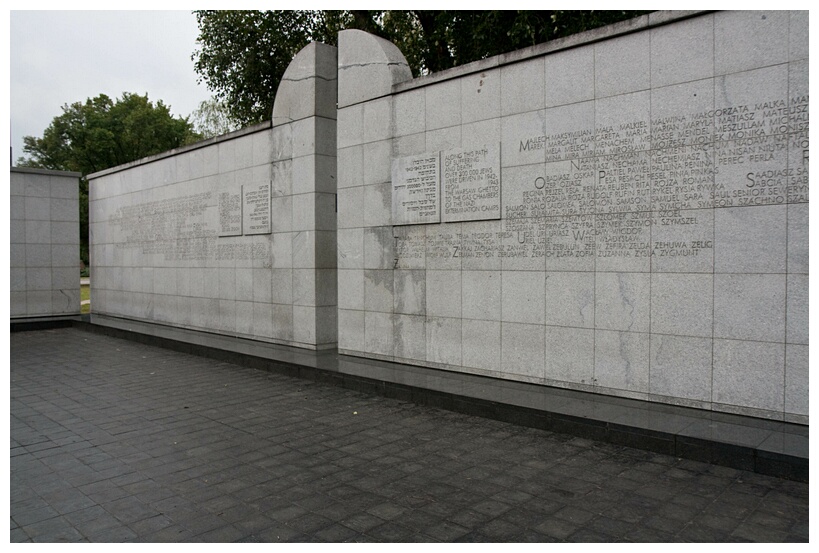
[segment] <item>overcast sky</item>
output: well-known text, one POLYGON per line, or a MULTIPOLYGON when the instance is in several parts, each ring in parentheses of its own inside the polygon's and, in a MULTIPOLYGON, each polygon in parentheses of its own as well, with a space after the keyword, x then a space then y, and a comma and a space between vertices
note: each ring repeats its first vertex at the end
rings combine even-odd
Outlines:
POLYGON ((198 86, 191 56, 196 47, 198 32, 195 16, 189 11, 10 11, 10 131, 14 162, 23 155, 23 136, 30 135, 40 137, 55 116, 62 114, 62 106, 104 93, 113 98, 120 98, 125 91, 145 95, 152 101, 162 100, 175 116, 187 116, 203 101, 212 96, 204 84, 198 86))

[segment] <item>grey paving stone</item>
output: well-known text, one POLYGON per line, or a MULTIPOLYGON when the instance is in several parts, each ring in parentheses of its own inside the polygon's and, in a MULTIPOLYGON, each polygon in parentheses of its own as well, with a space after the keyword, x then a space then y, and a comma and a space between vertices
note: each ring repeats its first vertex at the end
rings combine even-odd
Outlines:
POLYGON ((59 516, 59 514, 56 510, 49 506, 43 506, 28 510, 18 511, 14 508, 17 506, 13 504, 11 517, 15 524, 19 526, 26 526, 47 520, 59 516))
POLYGON ((366 532, 367 535, 383 542, 403 542, 409 540, 410 537, 414 535, 413 531, 393 521, 389 521, 372 528, 366 532))
POLYGON ((31 542, 30 537, 20 528, 12 528, 10 532, 9 539, 10 543, 22 543, 31 542))
POLYGON ((340 524, 333 524, 314 533, 316 537, 323 541, 335 543, 355 541, 355 539, 359 534, 355 531, 347 527, 340 524))
POLYGON ((595 518, 595 514, 587 510, 572 506, 568 506, 558 511, 554 515, 555 517, 569 522, 577 526, 583 525, 595 518))
POLYGON ((308 513, 300 517, 291 520, 286 523, 289 526, 304 534, 309 535, 334 523, 331 520, 314 513, 308 513))
POLYGON ((484 534, 477 531, 473 531, 455 540, 454 539, 455 543, 483 543, 492 542, 493 540, 484 534))
POLYGON ((492 539, 496 541, 515 541, 515 539, 524 529, 520 526, 500 518, 497 518, 485 524, 480 529, 481 533, 485 534, 492 539))
POLYGON ((208 543, 224 543, 237 542, 252 534, 248 531, 233 525, 226 525, 203 533, 197 536, 201 541, 208 543))
POLYGON ((33 542, 41 543, 50 542, 78 542, 84 539, 83 535, 68 521, 62 517, 49 518, 49 519, 27 525, 21 527, 33 542))
POLYGON ((382 524, 384 520, 366 513, 358 513, 340 522, 344 525, 360 533, 364 533, 373 528, 382 524))
POLYGON ((627 535, 633 527, 633 525, 627 522, 604 516, 598 516, 591 521, 586 526, 587 529, 607 535, 619 540, 627 535))
POLYGON ((11 458, 11 541, 174 542, 488 542, 613 541, 652 542, 809 541, 808 485, 746 472, 445 411, 282 376, 72 329, 11 334, 11 443, 58 444, 11 458))
POLYGON ((155 543, 184 543, 194 540, 190 531, 178 525, 172 525, 163 528, 153 533, 142 534, 133 539, 132 542, 155 543))
POLYGON ((679 532, 687 526, 687 522, 656 515, 652 515, 643 520, 641 523, 650 528, 661 531, 674 534, 679 532))
POLYGON ((567 538, 567 541, 577 543, 609 543, 615 541, 614 537, 609 535, 598 532, 584 527, 575 532, 567 538))
POLYGON ((728 532, 715 528, 703 525, 696 525, 692 524, 687 526, 677 533, 677 541, 701 543, 706 542, 712 543, 719 542, 725 542, 746 541, 733 536, 728 532))
POLYGON ((536 531, 561 540, 564 540, 578 530, 578 525, 562 519, 554 518, 550 518, 545 521, 534 528, 536 531))
POLYGON ((145 535, 157 532, 173 525, 173 520, 162 514, 132 523, 128 526, 138 535, 145 535))
POLYGON ((386 502, 371 507, 367 509, 368 513, 383 519, 386 520, 392 520, 404 513, 405 509, 392 503, 386 502))
POLYGON ((673 534, 668 533, 638 525, 634 525, 624 538, 624 541, 639 543, 659 543, 679 541, 673 534))
POLYGON ((269 542, 284 543, 301 535, 295 530, 280 523, 275 523, 258 534, 254 533, 262 542, 269 542))

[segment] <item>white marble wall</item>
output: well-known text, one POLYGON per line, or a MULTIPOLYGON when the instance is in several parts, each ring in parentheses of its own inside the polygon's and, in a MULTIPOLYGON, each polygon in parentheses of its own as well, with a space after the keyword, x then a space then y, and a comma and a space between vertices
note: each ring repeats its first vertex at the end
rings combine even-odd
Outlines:
POLYGON ((10 280, 11 318, 76 315, 80 314, 80 248, 79 223, 79 173, 12 167, 10 175, 10 280))
POLYGON ((669 12, 414 80, 395 46, 359 31, 342 31, 339 43, 338 180, 338 273, 339 349, 345 353, 650 400, 806 423, 808 419, 808 12, 720 12, 681 18, 669 12), (392 219, 391 160, 500 143, 502 220, 403 225, 392 219))
POLYGON ((336 344, 335 199, 335 48, 313 43, 300 52, 286 72, 275 102, 272 123, 268 123, 90 176, 91 261, 93 276, 93 322, 103 324, 110 316, 314 349, 332 347, 336 344), (220 202, 228 195, 236 195, 269 187, 269 233, 251 229, 247 204, 242 215, 242 225, 228 228, 220 217, 220 202))

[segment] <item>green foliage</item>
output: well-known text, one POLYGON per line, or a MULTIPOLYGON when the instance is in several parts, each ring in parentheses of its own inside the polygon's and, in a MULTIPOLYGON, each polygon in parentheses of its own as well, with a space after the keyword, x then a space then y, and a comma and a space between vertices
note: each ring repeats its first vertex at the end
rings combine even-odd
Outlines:
POLYGON ((273 100, 283 73, 296 53, 312 40, 327 41, 332 33, 334 44, 340 23, 332 12, 298 11, 225 11, 204 10, 195 12, 200 32, 198 39, 200 46, 192 56, 195 69, 219 102, 226 106, 233 120, 241 125, 248 125, 271 118, 273 100))
POLYGON ((405 56, 415 76, 431 73, 649 13, 645 11, 457 11, 435 10, 393 11, 351 10, 345 11, 195 11, 200 32, 198 40, 200 47, 192 56, 196 71, 219 100, 225 104, 231 120, 241 126, 257 123, 270 118, 275 94, 282 76, 294 55, 311 40, 336 45, 339 30, 360 29, 380 36, 395 43, 405 56))
POLYGON ((223 135, 239 129, 241 126, 232 119, 226 105, 216 99, 212 99, 200 102, 199 107, 188 117, 197 133, 204 139, 210 138, 223 135))
POLYGON ((154 105, 146 96, 124 93, 121 99, 113 100, 104 94, 62 107, 63 114, 55 117, 40 137, 24 136, 24 153, 30 157, 17 159, 17 166, 81 172, 83 176, 80 182, 80 221, 81 259, 88 264, 88 185, 85 175, 172 149, 200 138, 187 119, 173 117, 168 107, 160 100, 154 105))
POLYGON ((145 96, 125 92, 121 99, 113 100, 104 94, 85 101, 62 106, 63 114, 54 118, 41 137, 24 136, 24 152, 32 157, 18 161, 18 165, 80 172, 85 175, 175 148, 197 137, 187 119, 173 117, 168 107, 160 100, 155 105, 145 96))
POLYGON ((376 33, 392 41, 402 50, 415 75, 431 73, 595 28, 638 16, 650 12, 642 11, 528 11, 501 10, 479 11, 415 10, 407 12, 366 12, 376 26, 376 33))

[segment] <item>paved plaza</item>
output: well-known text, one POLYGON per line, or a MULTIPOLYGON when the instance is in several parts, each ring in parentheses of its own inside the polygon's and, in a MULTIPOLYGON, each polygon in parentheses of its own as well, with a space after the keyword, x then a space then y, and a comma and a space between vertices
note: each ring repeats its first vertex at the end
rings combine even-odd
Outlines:
POLYGON ((11 542, 618 542, 807 542, 809 535, 808 484, 638 450, 446 411, 266 372, 70 328, 10 333, 10 478, 11 542))

